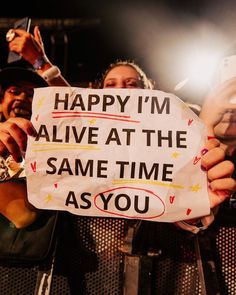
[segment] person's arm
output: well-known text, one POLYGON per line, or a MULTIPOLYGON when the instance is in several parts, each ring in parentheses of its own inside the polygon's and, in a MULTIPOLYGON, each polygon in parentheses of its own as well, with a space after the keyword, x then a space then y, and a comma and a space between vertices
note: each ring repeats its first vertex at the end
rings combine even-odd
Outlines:
POLYGON ((50 86, 70 86, 69 82, 62 76, 60 69, 56 66, 52 64, 46 55, 43 42, 38 26, 35 26, 33 35, 26 31, 22 29, 13 29, 16 35, 13 40, 9 44, 9 50, 17 53, 21 55, 26 61, 32 65, 39 75, 40 75, 47 81, 50 86))
MULTIPOLYGON (((210 215, 197 219, 177 222, 176 225, 185 230, 196 233, 207 228, 214 220, 214 215, 217 214, 218 206, 228 198, 229 198, 234 190, 234 180, 230 177, 233 173, 234 170, 233 163, 229 161, 223 161, 226 154, 229 155, 235 150, 236 131, 230 132, 229 127, 231 124, 229 118, 225 121, 224 116, 229 117, 231 113, 236 111, 236 104, 231 100, 236 98, 236 78, 232 78, 222 83, 214 88, 210 92, 205 98, 202 105, 199 116, 203 121, 207 127, 208 132, 208 136, 214 138, 218 137, 220 141, 216 139, 207 143, 208 147, 207 146, 208 152, 202 158, 202 165, 206 171, 209 183, 209 187, 208 192, 209 194, 211 211, 210 215), (220 123, 222 127, 220 132, 216 130, 220 123), (235 136, 231 135, 235 132, 235 136), (230 136, 227 135, 228 132, 230 136), (213 165, 215 163, 218 165, 213 165)), ((235 122, 232 118, 231 122, 235 122)), ((235 126, 233 124, 232 130, 235 126)))
POLYGON ((18 179, 19 180, 13 179, 14 180, 9 180, 5 182, 0 182, 0 213, 13 223, 17 228, 23 228, 28 226, 34 222, 37 218, 41 211, 34 207, 28 202, 26 184, 24 180, 18 179))
POLYGON ((234 170, 234 164, 230 161, 224 160, 225 156, 225 152, 220 146, 220 141, 215 139, 208 140, 203 150, 206 151, 202 157, 201 162, 201 167, 206 173, 208 181, 208 191, 210 206, 211 211, 209 215, 194 219, 190 220, 176 222, 175 224, 180 228, 191 232, 195 234, 202 230, 204 230, 214 221, 214 217, 218 210, 218 206, 231 196, 232 192, 234 192, 236 188, 236 182, 231 176, 234 170))
MULTIPOLYGON (((0 181, 0 213, 10 220, 17 228, 22 228, 27 226, 33 223, 37 218, 41 211, 31 205, 28 201, 27 194, 27 190, 26 183, 24 179, 19 179, 13 178, 5 181, 0 181)), ((34 129, 31 122, 25 119, 21 118, 13 118, 1 123, 0 124, 0 156, 6 158, 7 154, 11 154, 16 162, 22 161, 22 152, 24 152, 26 148, 27 138, 28 135, 34 135, 35 130, 34 129)))

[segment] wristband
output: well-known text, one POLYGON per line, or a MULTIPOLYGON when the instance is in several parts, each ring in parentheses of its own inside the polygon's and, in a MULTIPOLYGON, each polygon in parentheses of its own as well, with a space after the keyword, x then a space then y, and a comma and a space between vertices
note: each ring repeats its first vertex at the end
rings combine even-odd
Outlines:
POLYGON ((49 61, 45 55, 43 56, 41 56, 35 60, 32 66, 33 66, 34 70, 37 70, 35 71, 42 69, 43 66, 49 62, 49 61))
POLYGON ((55 78, 59 77, 61 74, 61 73, 60 69, 56 66, 52 66, 52 67, 43 72, 41 75, 47 82, 49 82, 55 78))

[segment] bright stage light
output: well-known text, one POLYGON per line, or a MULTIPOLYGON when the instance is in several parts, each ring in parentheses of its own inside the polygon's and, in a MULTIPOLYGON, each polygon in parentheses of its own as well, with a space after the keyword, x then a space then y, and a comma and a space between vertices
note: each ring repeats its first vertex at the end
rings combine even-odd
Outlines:
POLYGON ((204 88, 210 86, 213 78, 216 73, 221 54, 219 51, 216 51, 205 48, 198 49, 192 50, 189 47, 188 50, 185 54, 185 60, 183 60, 182 73, 185 73, 186 76, 179 82, 178 82, 174 88, 175 91, 177 91, 184 87, 188 83, 190 83, 192 87, 196 90, 197 88, 200 92, 204 88))

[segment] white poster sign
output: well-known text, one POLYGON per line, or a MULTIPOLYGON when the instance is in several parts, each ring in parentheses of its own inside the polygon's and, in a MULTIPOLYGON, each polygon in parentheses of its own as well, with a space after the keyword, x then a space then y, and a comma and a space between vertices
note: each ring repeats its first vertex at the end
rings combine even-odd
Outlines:
POLYGON ((207 138, 206 129, 200 119, 177 97, 171 94, 155 90, 131 89, 87 89, 63 87, 36 88, 33 103, 32 123, 37 131, 37 137, 29 137, 25 163, 29 201, 38 208, 64 210, 78 215, 129 218, 170 222, 187 219, 209 214, 209 203, 207 191, 207 181, 205 172, 201 170, 201 151, 207 138))

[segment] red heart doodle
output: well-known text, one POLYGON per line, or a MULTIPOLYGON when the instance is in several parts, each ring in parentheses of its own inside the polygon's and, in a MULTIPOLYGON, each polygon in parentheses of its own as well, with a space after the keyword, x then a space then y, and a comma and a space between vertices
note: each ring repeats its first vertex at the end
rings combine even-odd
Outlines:
POLYGON ((188 122, 188 126, 190 126, 192 124, 193 120, 194 119, 189 119, 188 122))
POLYGON ((32 172, 36 172, 36 161, 32 163, 30 163, 31 167, 31 169, 34 171, 32 172))
POLYGON ((176 196, 170 196, 169 199, 171 204, 173 204, 175 197, 176 196))
POLYGON ((188 215, 190 214, 192 210, 189 208, 188 208, 186 212, 187 216, 188 215))

